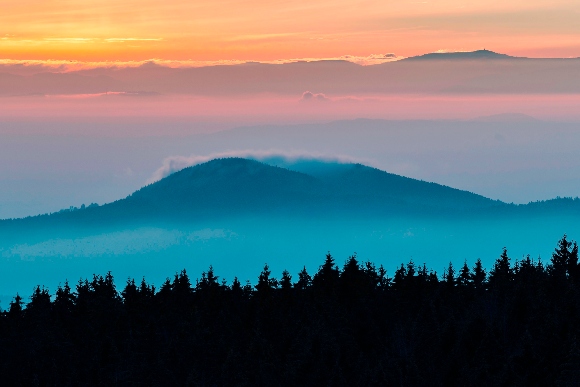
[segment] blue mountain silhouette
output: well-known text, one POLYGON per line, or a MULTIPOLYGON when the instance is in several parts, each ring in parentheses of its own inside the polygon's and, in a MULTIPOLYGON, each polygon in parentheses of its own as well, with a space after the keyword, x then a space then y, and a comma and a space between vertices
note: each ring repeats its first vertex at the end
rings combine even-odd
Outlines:
POLYGON ((181 170, 159 181, 144 187, 125 198, 105 205, 79 209, 64 210, 59 212, 20 219, 0 221, 0 235, 7 239, 27 240, 38 234, 42 239, 49 235, 67 235, 78 233, 100 231, 112 228, 175 224, 181 225, 247 217, 286 217, 310 219, 314 218, 363 219, 410 218, 417 217, 441 220, 446 219, 478 217, 495 218, 506 216, 578 214, 580 200, 558 199, 518 206, 497 201, 472 193, 437 184, 404 177, 360 164, 346 164, 317 161, 300 162, 288 168, 277 167, 255 160, 239 158, 224 158, 213 160, 181 170))

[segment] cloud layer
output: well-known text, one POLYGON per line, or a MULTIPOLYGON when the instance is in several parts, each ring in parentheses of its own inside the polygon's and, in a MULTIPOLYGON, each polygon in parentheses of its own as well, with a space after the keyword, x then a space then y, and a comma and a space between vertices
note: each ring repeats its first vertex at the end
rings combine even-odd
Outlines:
MULTIPOLYGON (((347 55, 332 57, 316 57, 267 60, 245 60, 241 59, 219 60, 175 60, 155 58, 131 61, 90 61, 68 60, 32 60, 0 58, 0 72, 23 75, 30 75, 45 72, 68 72, 97 69, 115 69, 136 68, 144 66, 156 65, 171 68, 192 68, 212 66, 220 66, 237 65, 249 63, 276 64, 284 64, 302 62, 331 61, 343 60, 364 66, 385 63, 405 59, 392 53, 384 54, 371 54, 367 56, 347 55)), ((128 41, 128 38, 121 41, 128 41)))
POLYGON ((156 170, 146 183, 150 184, 160 180, 182 169, 209 161, 213 159, 235 157, 247 158, 263 162, 267 164, 276 165, 280 167, 290 167, 294 164, 304 161, 319 161, 331 163, 359 163, 372 164, 372 161, 359 159, 347 156, 334 156, 318 153, 299 151, 267 150, 239 150, 233 151, 213 153, 206 155, 176 156, 171 156, 164 159, 161 167, 156 170))

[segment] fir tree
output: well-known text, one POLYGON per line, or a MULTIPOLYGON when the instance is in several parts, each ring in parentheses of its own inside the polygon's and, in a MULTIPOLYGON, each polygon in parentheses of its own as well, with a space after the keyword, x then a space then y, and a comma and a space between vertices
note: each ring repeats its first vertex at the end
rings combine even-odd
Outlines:
POLYGON ((457 284, 463 288, 466 288, 472 285, 472 274, 470 269, 467 263, 467 260, 465 260, 457 278, 457 284))
POLYGON ((288 291, 293 288, 292 287, 292 277, 288 271, 284 270, 282 273, 282 276, 280 280, 280 288, 284 291, 288 291))
MULTIPOLYGON (((565 278, 569 274, 569 270, 571 266, 571 256, 572 242, 567 240, 567 236, 566 234, 559 240, 556 248, 552 255, 550 264, 548 269, 551 276, 560 279, 565 278)), ((577 254, 575 261, 574 266, 577 265, 577 254)))
POLYGON ((308 273, 305 266, 304 266, 302 270, 299 272, 298 276, 298 280, 295 284, 294 287, 301 290, 307 289, 311 285, 312 281, 311 277, 308 273))
POLYGON ((321 290, 325 292, 333 292, 336 287, 338 283, 339 277, 339 271, 335 264, 334 259, 329 252, 326 256, 324 264, 320 268, 318 272, 314 275, 313 282, 314 287, 321 290))
POLYGON ((277 287, 278 283, 276 279, 270 278, 271 272, 268 265, 266 263, 263 269, 258 278, 258 282, 255 287, 259 295, 263 295, 270 294, 271 290, 277 287))
POLYGON ((456 282, 455 275, 455 270, 453 266, 452 262, 449 262, 448 268, 444 271, 444 281, 447 286, 447 287, 452 288, 454 287, 456 282))
POLYGON ((400 266, 395 272, 393 279, 393 287, 396 289, 401 289, 403 288, 405 283, 405 279, 407 278, 407 271, 404 265, 402 263, 400 266))
POLYGON ((478 258, 473 269, 473 272, 471 278, 474 288, 480 290, 484 289, 487 277, 487 275, 480 258, 478 258))
POLYGON ((13 300, 13 301, 10 302, 9 306, 8 315, 13 318, 16 318, 21 317, 23 309, 23 304, 22 297, 17 293, 13 300))
POLYGON ((391 278, 388 277, 387 272, 383 265, 381 263, 381 265, 377 271, 378 279, 378 285, 379 289, 384 290, 388 289, 391 283, 391 278))
POLYGON ((59 285, 56 291, 55 296, 54 307, 61 313, 70 313, 73 309, 75 305, 75 301, 76 299, 70 288, 68 281, 65 281, 64 286, 59 285))
POLYGON ((495 262, 489 276, 489 283, 491 287, 495 286, 500 287, 506 286, 512 282, 513 278, 513 268, 511 267, 510 260, 507 253, 507 249, 504 247, 501 255, 495 262))

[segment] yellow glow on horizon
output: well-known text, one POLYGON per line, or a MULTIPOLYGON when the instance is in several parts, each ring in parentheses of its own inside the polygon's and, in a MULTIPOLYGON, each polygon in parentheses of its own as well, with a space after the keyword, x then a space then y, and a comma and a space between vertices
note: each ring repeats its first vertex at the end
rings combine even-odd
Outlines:
POLYGON ((470 50, 483 47, 515 55, 542 56, 580 56, 580 3, 576 0, 506 0, 437 1, 365 0, 272 1, 260 0, 201 0, 193 2, 189 0, 130 0, 121 2, 109 0, 0 0, 0 58, 23 59, 69 59, 90 61, 163 59, 180 60, 272 60, 284 58, 319 57, 338 57, 344 55, 366 56, 372 53, 393 52, 401 56, 410 56, 443 49, 470 50))

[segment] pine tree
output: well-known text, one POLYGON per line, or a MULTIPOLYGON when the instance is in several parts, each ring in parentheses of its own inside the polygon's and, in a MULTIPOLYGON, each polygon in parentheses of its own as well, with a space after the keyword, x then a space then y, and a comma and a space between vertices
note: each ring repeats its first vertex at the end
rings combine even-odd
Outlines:
MULTIPOLYGON (((551 262, 548 269, 551 276, 556 279, 563 279, 567 277, 569 266, 570 268, 570 259, 572 244, 573 243, 567 240, 567 235, 565 234, 558 242, 558 244, 554 252, 552 253, 551 262)), ((577 263, 577 256, 576 258, 576 265, 577 263)))
POLYGON ((368 261, 366 262, 365 262, 363 270, 364 274, 372 289, 376 289, 379 285, 379 277, 375 266, 372 262, 368 261))
POLYGON ((294 286, 297 289, 304 290, 311 286, 312 280, 311 276, 308 273, 305 266, 304 266, 302 270, 299 272, 298 276, 298 280, 294 286))
POLYGON ((158 293, 155 295, 158 297, 163 301, 167 301, 166 302, 170 299, 171 299, 172 289, 172 284, 169 278, 166 278, 166 279, 161 286, 158 293))
POLYGON ((387 277, 387 272, 382 263, 377 272, 378 276, 378 287, 383 290, 384 290, 388 289, 391 283, 391 278, 387 277))
POLYGON ((192 289, 191 282, 187 273, 184 268, 179 274, 175 274, 173 284, 172 282, 171 288, 172 292, 177 295, 184 297, 192 293, 192 289))
POLYGON ((230 288, 231 291, 236 297, 241 296, 243 291, 242 288, 241 284, 238 278, 239 277, 234 277, 234 279, 230 288))
POLYGON ((56 291, 54 305, 55 309, 59 311, 59 313, 70 313, 73 309, 75 305, 75 301, 76 299, 70 288, 68 281, 65 281, 63 288, 59 285, 56 291))
POLYGON ((219 281, 219 277, 214 274, 213 266, 210 266, 207 272, 202 272, 202 276, 200 280, 197 281, 196 286, 196 291, 213 291, 217 290, 220 286, 219 281))
POLYGON ((270 278, 271 272, 268 265, 266 263, 263 269, 258 278, 258 282, 255 287, 259 295, 261 294, 263 295, 270 294, 271 290, 277 287, 278 283, 276 279, 270 278))
POLYGON ((134 279, 128 279, 125 287, 121 293, 121 295, 125 304, 134 304, 138 302, 138 290, 134 279))
POLYGON ((288 291, 292 288, 292 284, 291 279, 292 281, 292 277, 290 274, 287 270, 282 271, 282 276, 280 282, 280 288, 284 291, 288 291))
POLYGON ((366 274, 359 264, 355 252, 355 254, 349 257, 346 262, 340 275, 340 292, 343 297, 359 297, 368 295, 375 287, 373 279, 366 274))
POLYGON ((318 272, 314 275, 313 282, 313 287, 322 290, 326 292, 333 292, 336 287, 338 283, 339 277, 339 271, 334 262, 334 259, 329 252, 326 256, 324 264, 320 268, 318 272))
POLYGON ((153 285, 148 285, 144 277, 143 277, 138 290, 140 295, 142 299, 147 300, 148 300, 152 299, 155 294, 155 286, 153 285))
POLYGON ((473 269, 473 273, 471 277, 471 278, 474 288, 479 290, 484 289, 487 277, 487 275, 485 269, 484 269, 480 258, 478 258, 473 269))
POLYGON ((38 321, 37 323, 48 319, 52 308, 51 302, 50 295, 47 289, 36 286, 30 298, 30 302, 26 305, 25 310, 25 314, 29 319, 38 321))
POLYGON ((535 276, 537 268, 535 264, 531 258, 529 254, 525 258, 520 261, 516 263, 514 270, 514 276, 519 280, 526 282, 532 280, 535 276))
POLYGON ((507 249, 504 247, 501 255, 496 261, 490 273, 489 278, 489 282, 490 286, 494 286, 503 287, 509 285, 513 280, 513 269, 510 264, 510 259, 507 253, 507 249))
POLYGON ((455 275, 455 270, 453 266, 452 262, 449 262, 448 268, 444 271, 444 281, 447 286, 447 287, 452 288, 454 287, 456 282, 455 275))
POLYGON ((10 302, 9 308, 8 315, 13 318, 18 318, 22 316, 23 308, 23 304, 22 297, 17 293, 13 301, 10 302))
POLYGON ((426 263, 423 263, 423 265, 418 271, 417 275, 417 279, 419 284, 423 284, 427 282, 428 282, 428 270, 426 266, 426 263))
POLYGON ((413 278, 415 275, 416 271, 416 267, 412 259, 411 259, 407 265, 406 274, 406 278, 413 278))
POLYGON ((470 269, 467 263, 467 260, 465 260, 463 265, 457 278, 457 284, 463 288, 465 288, 470 287, 472 283, 472 274, 470 269))
POLYGON ((400 268, 396 270, 394 275, 393 282, 393 287, 396 289, 401 289, 403 288, 405 284, 405 280, 407 276, 407 271, 404 265, 402 263, 400 267, 400 268))

